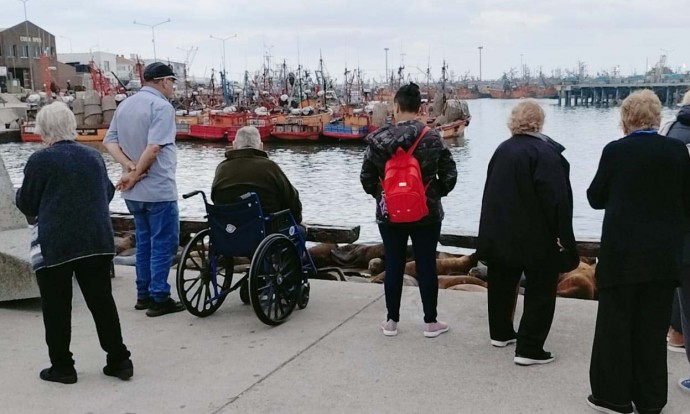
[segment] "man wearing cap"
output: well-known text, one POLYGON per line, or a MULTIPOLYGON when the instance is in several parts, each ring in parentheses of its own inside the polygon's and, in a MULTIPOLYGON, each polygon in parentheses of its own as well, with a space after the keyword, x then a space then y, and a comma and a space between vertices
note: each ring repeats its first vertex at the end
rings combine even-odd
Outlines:
POLYGON ((175 142, 176 130, 174 109, 167 99, 172 96, 175 75, 170 67, 160 62, 155 62, 143 69, 144 85, 138 93, 126 99, 118 106, 104 140, 104 145, 115 160, 123 165, 123 175, 116 185, 134 218, 136 243, 136 276, 137 298, 135 309, 142 310, 147 309, 146 314, 152 317, 183 310, 184 306, 170 297, 170 286, 167 281, 170 268, 179 244, 179 215, 177 203, 176 168, 176 147, 175 142))

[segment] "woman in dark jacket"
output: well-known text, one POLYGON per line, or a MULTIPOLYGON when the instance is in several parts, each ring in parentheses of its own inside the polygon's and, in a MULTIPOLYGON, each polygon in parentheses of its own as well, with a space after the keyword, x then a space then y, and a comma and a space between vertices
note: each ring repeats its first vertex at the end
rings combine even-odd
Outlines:
POLYGON ((544 122, 544 111, 534 100, 525 100, 514 107, 508 125, 513 136, 499 145, 489 164, 482 203, 477 254, 479 258, 488 261, 488 307, 491 344, 499 348, 517 342, 514 363, 521 365, 544 364, 554 360, 554 356, 543 349, 554 315, 557 283, 562 256, 567 256, 575 266, 578 261, 572 227, 572 194, 569 178, 569 164, 561 154, 565 148, 540 132, 544 122), (516 293, 523 273, 526 277, 524 311, 518 332, 513 328, 513 317, 517 297, 516 293))
MULTIPOLYGON (((689 362, 690 360, 690 228, 686 227, 686 232, 684 237, 683 258, 681 273, 681 285, 674 296, 672 320, 672 327, 669 331, 669 350, 685 352, 689 362)), ((683 95, 682 106, 675 119, 668 124, 659 132, 663 135, 679 140, 687 146, 690 145, 690 90, 683 95)), ((678 383, 679 387, 686 392, 690 392, 690 377, 680 379, 678 383)))
POLYGON ((399 147, 407 151, 423 131, 424 125, 416 119, 421 103, 421 94, 418 86, 412 83, 397 90, 394 100, 396 124, 383 126, 366 138, 367 147, 361 171, 360 180, 365 191, 376 199, 376 216, 384 246, 385 260, 385 278, 384 283, 387 311, 387 319, 380 325, 385 336, 396 336, 406 257, 407 242, 410 238, 413 246, 420 292, 423 304, 425 325, 424 332, 425 337, 435 337, 448 331, 448 324, 437 320, 437 307, 438 285, 435 256, 444 214, 440 199, 454 188, 457 178, 456 166, 451 154, 444 141, 436 131, 430 129, 422 136, 412 155, 418 160, 423 182, 428 186, 426 192, 428 214, 416 222, 408 223, 389 223, 382 208, 382 193, 381 180, 384 176, 385 164, 399 147))
POLYGON ((114 188, 108 177, 104 161, 99 151, 74 142, 76 135, 76 123, 73 113, 65 104, 57 102, 41 108, 36 119, 37 130, 48 147, 32 154, 25 167, 23 184, 16 194, 16 205, 27 217, 38 217, 32 230, 31 259, 41 295, 44 322, 51 366, 41 371, 39 376, 42 380, 70 384, 77 382, 77 375, 70 350, 71 326, 72 275, 75 275, 87 305, 93 316, 101 346, 107 353, 107 363, 103 370, 106 375, 127 379, 134 373, 129 351, 123 343, 118 314, 111 290, 110 268, 114 250, 113 231, 109 215, 109 203, 114 194, 114 188))
POLYGON ((599 303, 590 369, 591 394, 588 398, 589 405, 599 411, 633 413, 633 403, 639 414, 660 413, 667 401, 666 334, 670 321, 673 292, 678 283, 681 266, 684 230, 690 206, 690 159, 687 148, 680 141, 659 135, 656 130, 660 122, 661 103, 651 89, 632 93, 621 104, 621 125, 626 136, 605 146, 596 174, 587 192, 589 203, 594 209, 605 209, 599 259, 596 270, 599 303))

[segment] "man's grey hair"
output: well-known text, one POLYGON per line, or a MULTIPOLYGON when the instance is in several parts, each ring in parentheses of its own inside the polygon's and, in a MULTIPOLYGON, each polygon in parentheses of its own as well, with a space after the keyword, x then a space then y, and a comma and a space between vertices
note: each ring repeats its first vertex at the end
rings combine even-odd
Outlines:
POLYGON ((686 105, 690 104, 690 90, 688 90, 684 95, 682 98, 681 104, 684 105, 686 105))
POLYGON ((74 114, 65 103, 57 101, 42 108, 38 113, 36 119, 36 132, 41 136, 43 141, 47 144, 52 144, 58 141, 69 140, 75 140, 77 135, 76 128, 76 120, 74 114))
POLYGON ((252 148, 259 149, 262 147, 261 138, 260 134, 257 128, 253 126, 246 126, 239 129, 236 134, 233 144, 233 148, 235 149, 252 148))

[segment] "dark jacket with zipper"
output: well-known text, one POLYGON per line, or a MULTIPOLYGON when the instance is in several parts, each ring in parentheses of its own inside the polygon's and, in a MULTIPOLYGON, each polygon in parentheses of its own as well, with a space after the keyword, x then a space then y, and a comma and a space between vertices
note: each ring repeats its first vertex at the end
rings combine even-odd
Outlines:
POLYGON ((680 273, 684 231, 690 207, 690 159, 686 146, 678 140, 665 137, 655 133, 634 133, 604 146, 597 172, 587 192, 589 203, 594 209, 605 209, 599 259, 596 269, 597 285, 602 288, 656 281, 677 281, 680 273))
POLYGON ((572 227, 572 193, 569 177, 569 162, 560 154, 566 148, 544 135, 536 133, 515 135, 499 145, 489 163, 481 210, 477 254, 479 258, 491 261, 495 260, 507 265, 530 269, 546 267, 557 270, 559 262, 559 252, 558 239, 569 254, 576 255, 575 242, 572 227))
POLYGON ((229 150, 225 153, 226 158, 217 166, 212 186, 211 199, 216 204, 227 204, 237 201, 238 197, 248 192, 255 192, 259 197, 262 209, 265 214, 275 213, 289 208, 297 224, 302 222, 302 205, 299 198, 299 194, 282 170, 276 163, 269 159, 266 152, 251 147, 237 150, 229 150))
POLYGON ((441 198, 447 195, 455 186, 457 179, 456 165, 447 146, 436 130, 430 129, 426 132, 417 145, 412 155, 416 158, 419 164, 423 181, 428 187, 426 191, 427 203, 429 214, 418 221, 413 223, 388 223, 381 211, 381 180, 384 176, 385 164, 400 146, 405 151, 411 148, 424 126, 419 120, 401 122, 395 125, 385 125, 369 135, 365 139, 367 146, 365 153, 360 175, 360 180, 365 192, 373 196, 376 200, 376 216, 377 222, 399 226, 412 225, 421 225, 442 222, 444 215, 441 198))

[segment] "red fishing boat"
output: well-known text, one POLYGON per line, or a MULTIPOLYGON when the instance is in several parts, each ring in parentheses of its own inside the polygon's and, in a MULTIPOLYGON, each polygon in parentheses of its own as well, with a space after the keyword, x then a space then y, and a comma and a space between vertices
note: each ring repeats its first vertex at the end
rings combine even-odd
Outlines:
POLYGON ((324 125, 323 136, 329 138, 347 141, 362 141, 368 134, 376 129, 372 124, 370 116, 361 109, 357 109, 344 114, 342 118, 334 120, 329 123, 324 125))
POLYGON ((278 139, 296 141, 305 141, 303 140, 313 141, 318 140, 323 131, 324 125, 330 121, 330 116, 327 112, 313 115, 290 115, 285 117, 283 121, 278 121, 273 127, 272 136, 278 139))
POLYGON ((209 141, 217 141, 226 140, 230 142, 234 141, 235 133, 242 127, 247 125, 248 114, 244 113, 230 113, 213 113, 209 114, 207 123, 191 124, 189 127, 189 131, 188 135, 191 137, 209 141))
POLYGON ((22 142, 42 142, 42 137, 35 132, 35 122, 29 122, 27 123, 23 123, 20 127, 20 134, 22 142))

